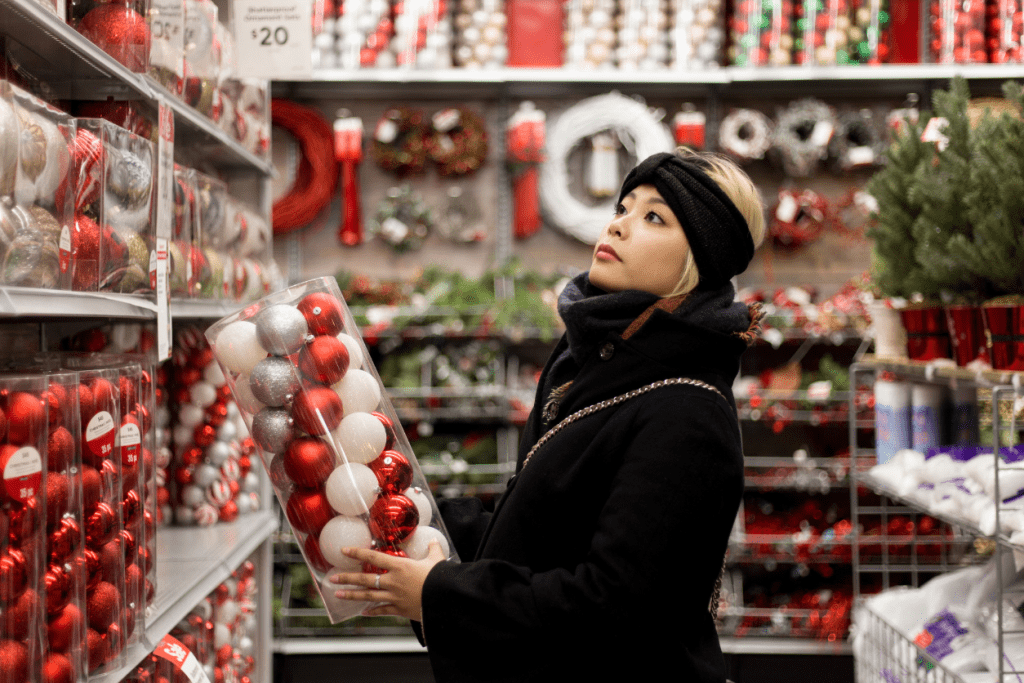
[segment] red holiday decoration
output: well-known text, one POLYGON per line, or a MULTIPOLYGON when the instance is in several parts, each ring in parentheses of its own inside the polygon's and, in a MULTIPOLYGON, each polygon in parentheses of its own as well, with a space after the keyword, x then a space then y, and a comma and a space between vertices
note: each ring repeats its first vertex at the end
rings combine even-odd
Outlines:
POLYGON ((147 71, 150 49, 150 30, 145 18, 123 2, 98 5, 82 18, 76 27, 81 34, 133 72, 139 73, 147 71))
POLYGON ((408 497, 399 494, 382 496, 376 500, 370 509, 369 527, 373 536, 388 544, 394 544, 404 541, 415 530, 419 520, 419 514, 415 505, 408 497))
POLYGON ((386 451, 393 449, 395 441, 395 434, 394 425, 390 418, 378 411, 370 413, 381 422, 385 428, 386 432, 386 441, 384 449, 386 451))
POLYGON ((316 335, 330 335, 335 336, 343 331, 344 324, 340 305, 336 299, 326 292, 313 292, 304 297, 297 305, 298 310, 302 313, 307 323, 310 333, 316 335))
POLYGON ((381 489, 387 494, 398 494, 404 491, 412 484, 413 470, 408 458, 400 452, 392 450, 386 450, 368 465, 377 477, 381 489))
POLYGON ((98 631, 104 632, 119 619, 120 615, 122 597, 118 588, 109 582, 101 581, 93 589, 87 597, 86 613, 89 625, 98 631))
POLYGON ((9 443, 17 445, 30 445, 38 442, 43 427, 46 422, 44 415, 44 403, 39 397, 31 393, 18 391, 11 394, 7 401, 6 412, 9 419, 8 434, 9 443))
POLYGON ((539 209, 538 178, 538 165, 544 161, 545 129, 545 113, 533 107, 532 103, 523 103, 508 122, 507 149, 508 159, 512 167, 514 207, 514 235, 521 240, 533 235, 540 227, 541 221, 539 209))
POLYGON ((299 353, 298 364, 300 370, 305 377, 321 384, 332 385, 340 381, 344 376, 349 366, 349 353, 344 343, 335 336, 322 335, 316 337, 302 348, 299 353))
POLYGON ((295 397, 293 404, 292 417, 299 428, 311 435, 323 435, 335 429, 343 418, 343 409, 341 400, 337 393, 328 387, 310 387, 299 392, 295 397))
POLYGON ((946 321, 944 309, 940 306, 928 306, 926 307, 907 307, 900 310, 900 316, 907 332, 908 357, 912 360, 926 361, 941 358, 950 358, 950 345, 949 329, 946 321))
POLYGON ((321 486, 329 477, 335 466, 333 453, 327 443, 322 439, 310 437, 302 437, 293 441, 286 450, 283 459, 283 466, 286 474, 296 485, 305 488, 316 488, 321 486))
POLYGON ((293 529, 299 532, 319 536, 320 531, 335 515, 324 492, 320 490, 306 490, 298 489, 291 494, 286 505, 286 516, 293 529))
POLYGON ((346 110, 334 123, 334 145, 335 157, 339 164, 341 172, 342 196, 342 220, 338 235, 339 241, 346 246, 356 246, 363 241, 362 227, 357 170, 363 155, 362 150, 363 125, 360 118, 348 115, 346 110))

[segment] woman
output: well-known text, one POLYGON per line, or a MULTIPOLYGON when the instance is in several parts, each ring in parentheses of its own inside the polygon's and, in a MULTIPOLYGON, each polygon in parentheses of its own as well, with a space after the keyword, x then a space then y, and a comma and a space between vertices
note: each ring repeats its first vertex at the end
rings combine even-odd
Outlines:
POLYGON ((420 622, 435 676, 439 681, 610 680, 620 676, 637 681, 648 675, 682 681, 724 681, 725 668, 710 607, 743 487, 742 451, 731 385, 744 347, 753 335, 758 317, 735 301, 731 278, 746 268, 765 230, 757 189, 743 172, 726 159, 683 151, 649 157, 632 170, 623 183, 615 213, 594 250, 591 270, 573 280, 560 297, 559 310, 567 329, 541 375, 534 408, 525 427, 516 473, 492 515, 475 498, 441 501, 442 516, 464 564, 445 562, 439 547, 419 562, 356 548, 345 553, 388 571, 384 574, 338 574, 334 583, 355 585, 337 593, 343 599, 380 601, 370 614, 405 616, 420 622))

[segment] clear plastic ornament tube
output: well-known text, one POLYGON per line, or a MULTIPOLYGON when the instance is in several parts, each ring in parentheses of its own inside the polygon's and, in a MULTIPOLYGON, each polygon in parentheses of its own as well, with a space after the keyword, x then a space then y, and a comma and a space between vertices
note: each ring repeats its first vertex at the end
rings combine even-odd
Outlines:
POLYGON ((371 570, 341 553, 343 547, 363 547, 402 557, 422 559, 435 539, 450 560, 457 559, 426 481, 334 278, 319 278, 277 292, 214 324, 205 332, 238 405, 328 612, 332 624, 359 615, 369 604, 337 600, 330 578, 339 572, 371 570))

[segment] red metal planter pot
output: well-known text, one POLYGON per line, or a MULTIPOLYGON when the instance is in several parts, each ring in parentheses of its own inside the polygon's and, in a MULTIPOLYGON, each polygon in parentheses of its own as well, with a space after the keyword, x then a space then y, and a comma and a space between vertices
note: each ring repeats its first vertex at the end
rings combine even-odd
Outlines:
POLYGON ((908 357, 912 360, 928 361, 938 358, 950 358, 950 338, 944 308, 940 306, 921 308, 907 308, 899 311, 907 334, 908 357))
POLYGON ((990 360, 993 369, 1002 370, 1024 370, 1024 305, 996 305, 983 307, 984 317, 989 348, 990 360))
POLYGON ((956 305, 945 307, 948 330, 952 344, 953 356, 959 366, 963 367, 978 359, 989 362, 989 357, 986 338, 984 317, 980 306, 956 305))

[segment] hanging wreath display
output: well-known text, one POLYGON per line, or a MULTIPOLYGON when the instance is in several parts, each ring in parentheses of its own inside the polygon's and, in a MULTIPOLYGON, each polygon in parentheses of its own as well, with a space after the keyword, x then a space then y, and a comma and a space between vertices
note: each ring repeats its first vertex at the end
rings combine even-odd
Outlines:
POLYGON ((828 154, 834 161, 836 170, 843 171, 873 166, 881 161, 888 145, 885 130, 880 126, 870 109, 863 109, 856 112, 847 112, 838 117, 838 127, 828 146, 828 154))
POLYGON ((879 208, 877 200, 865 190, 858 188, 851 188, 835 205, 835 228, 842 233, 855 239, 862 240, 866 239, 866 233, 876 222, 879 208))
POLYGON ((295 173, 295 180, 288 192, 274 203, 272 211, 274 234, 284 234, 312 223, 318 214, 330 203, 338 179, 338 165, 334 156, 333 131, 319 111, 287 100, 273 99, 271 108, 273 125, 288 131, 298 142, 301 157, 295 173))
POLYGON ((597 205, 589 205, 582 202, 571 193, 567 164, 570 154, 581 142, 597 134, 611 132, 636 161, 656 153, 671 151, 674 146, 672 135, 644 103, 614 92, 583 100, 564 112, 550 129, 547 141, 547 159, 541 166, 540 202, 546 216, 551 224, 586 244, 595 244, 613 214, 615 198, 597 205))
POLYGON ((805 177, 811 174, 818 163, 827 156, 829 144, 836 130, 837 122, 834 110, 825 103, 813 98, 805 98, 794 102, 780 113, 774 135, 772 146, 781 159, 783 168, 790 177, 805 177))
POLYGON ((429 154, 431 130, 422 111, 404 107, 397 107, 386 111, 375 126, 371 153, 375 161, 380 167, 401 177, 422 173, 429 154))
POLYGON ((737 109, 728 114, 721 122, 719 128, 719 145, 722 150, 742 161, 749 161, 763 158, 771 146, 773 129, 771 120, 764 114, 758 111, 750 109, 737 109))
POLYGON ((487 157, 489 145, 484 120, 480 115, 466 108, 454 107, 444 109, 434 114, 431 119, 432 129, 428 145, 430 159, 439 165, 439 173, 443 176, 464 175, 472 172, 481 167, 487 157))
POLYGON ((431 210, 420 194, 407 185, 390 188, 378 206, 373 219, 369 226, 371 233, 388 244, 397 252, 402 253, 419 249, 433 228, 434 220, 431 210))
POLYGON ((818 239, 824 231, 836 222, 831 208, 826 198, 811 190, 783 189, 779 190, 779 201, 772 211, 769 227, 769 234, 774 244, 785 249, 798 249, 818 239))

